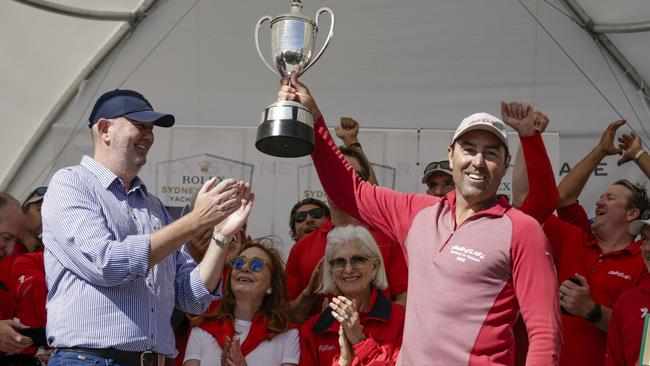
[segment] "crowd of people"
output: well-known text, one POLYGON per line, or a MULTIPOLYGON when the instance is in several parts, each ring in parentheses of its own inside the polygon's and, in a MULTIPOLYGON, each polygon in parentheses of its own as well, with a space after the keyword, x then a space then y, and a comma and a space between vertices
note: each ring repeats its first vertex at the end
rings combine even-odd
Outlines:
POLYGON ((175 221, 138 175, 154 142, 154 127, 169 128, 176 122, 172 114, 157 112, 142 94, 128 90, 108 91, 97 100, 88 120, 94 147, 93 156, 82 156, 80 164, 59 170, 45 187, 36 188, 21 203, 7 193, 0 193, 0 365, 224 366, 291 365, 638 365, 650 301, 650 209, 645 187, 622 178, 616 181, 599 197, 592 220, 577 200, 592 173, 606 156, 619 155, 618 164, 635 164, 650 178, 650 159, 636 134, 615 135, 625 121, 610 123, 591 152, 557 184, 541 135, 550 123, 547 115, 522 102, 501 102, 501 118, 479 112, 462 119, 447 149, 447 156, 426 165, 421 179, 427 194, 400 193, 380 186, 358 139, 359 123, 344 116, 334 131, 344 144, 337 147, 312 94, 293 74, 291 82, 283 80, 278 99, 299 102, 312 113, 315 123, 315 149, 311 156, 329 202, 308 198, 294 204, 289 214, 289 231, 294 242, 285 264, 273 237, 251 238, 245 229, 256 198, 249 183, 232 179, 207 181, 200 189, 190 212, 175 221), (507 126, 517 132, 521 144, 514 157, 512 201, 496 193, 513 159, 509 150, 507 126))

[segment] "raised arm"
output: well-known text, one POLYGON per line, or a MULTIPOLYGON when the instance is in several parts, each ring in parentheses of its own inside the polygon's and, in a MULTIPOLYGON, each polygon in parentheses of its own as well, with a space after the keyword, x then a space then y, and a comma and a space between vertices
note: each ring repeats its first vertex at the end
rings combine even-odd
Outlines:
MULTIPOLYGON (((513 166, 512 183, 513 206, 520 207, 524 202, 529 193, 529 182, 528 171, 523 150, 523 145, 521 142, 516 153, 515 161, 513 166)), ((545 114, 539 112, 534 122, 535 128, 540 134, 544 132, 550 120, 545 114)), ((504 112, 504 104, 502 104, 502 119, 506 121, 507 117, 503 115, 505 113, 509 114, 507 107, 504 112)))
POLYGON ((549 122, 548 116, 533 109, 530 105, 520 102, 501 102, 501 112, 503 121, 516 131, 520 138, 521 157, 519 151, 515 164, 515 168, 513 172, 513 200, 518 200, 520 210, 536 219, 539 223, 543 223, 550 216, 557 206, 558 196, 553 170, 541 136, 549 122), (532 169, 527 169, 528 165, 532 169))
POLYGON ((341 154, 328 131, 321 114, 309 90, 293 76, 290 87, 285 79, 278 95, 281 100, 291 100, 299 102, 311 111, 315 121, 315 149, 311 156, 324 189, 334 204, 349 214, 368 225, 379 229, 388 236, 403 245, 413 218, 423 207, 435 204, 440 198, 431 196, 400 193, 362 181, 341 154))
POLYGON ((356 149, 360 153, 362 158, 367 166, 369 175, 368 182, 376 186, 378 183, 374 170, 361 145, 358 139, 359 127, 359 123, 351 117, 340 117, 340 126, 335 128, 335 133, 343 142, 344 146, 356 149))
POLYGON ((586 157, 581 160, 564 178, 558 186, 560 196, 559 207, 564 207, 576 202, 591 174, 597 167, 603 158, 610 155, 620 154, 622 151, 614 146, 614 139, 617 129, 625 123, 624 119, 610 123, 603 133, 599 142, 586 157))
POLYGON ((621 157, 617 163, 619 166, 629 161, 634 161, 648 178, 650 178, 650 157, 646 151, 642 147, 641 140, 639 136, 634 133, 628 133, 630 134, 625 134, 619 137, 619 147, 623 152, 621 157))

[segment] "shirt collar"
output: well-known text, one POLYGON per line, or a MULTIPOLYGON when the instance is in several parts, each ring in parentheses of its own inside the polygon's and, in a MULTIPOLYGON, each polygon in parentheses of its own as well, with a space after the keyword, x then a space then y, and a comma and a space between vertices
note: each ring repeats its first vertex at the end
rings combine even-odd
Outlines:
MULTIPOLYGON (((89 170, 92 174, 96 176, 103 188, 108 189, 113 184, 118 184, 123 189, 124 187, 123 182, 115 174, 102 164, 91 157, 83 154, 80 164, 82 166, 89 170)), ((148 193, 146 187, 139 177, 136 176, 133 181, 130 191, 134 191, 140 189, 146 194, 148 193)))
MULTIPOLYGON (((503 195, 497 195, 497 199, 495 203, 488 207, 482 210, 477 212, 470 217, 474 218, 488 215, 497 217, 502 216, 512 207, 509 203, 507 196, 503 195)), ((455 213, 456 205, 456 191, 452 190, 447 194, 443 200, 447 200, 453 212, 455 213)))
MULTIPOLYGON (((373 288, 370 300, 372 308, 370 312, 366 314, 360 314, 362 319, 373 319, 381 321, 386 321, 390 319, 392 308, 392 304, 390 300, 386 298, 382 291, 373 288)), ((328 308, 323 311, 312 328, 312 333, 321 334, 332 328, 336 321, 332 314, 331 310, 328 308)))
POLYGON ((612 255, 621 254, 624 252, 626 252, 633 256, 640 255, 641 250, 640 249, 642 242, 641 240, 631 243, 623 249, 611 251, 606 253, 602 253, 602 250, 598 244, 597 239, 593 238, 594 239, 586 243, 587 247, 593 247, 597 249, 602 255, 612 255))

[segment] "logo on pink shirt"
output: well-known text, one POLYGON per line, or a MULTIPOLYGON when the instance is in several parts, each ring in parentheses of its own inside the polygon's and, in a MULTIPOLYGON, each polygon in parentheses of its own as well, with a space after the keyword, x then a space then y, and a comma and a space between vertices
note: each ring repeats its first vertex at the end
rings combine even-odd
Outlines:
POLYGON ((454 245, 449 252, 457 256, 456 259, 461 262, 466 262, 468 259, 477 263, 486 258, 485 254, 479 251, 460 245, 454 245))

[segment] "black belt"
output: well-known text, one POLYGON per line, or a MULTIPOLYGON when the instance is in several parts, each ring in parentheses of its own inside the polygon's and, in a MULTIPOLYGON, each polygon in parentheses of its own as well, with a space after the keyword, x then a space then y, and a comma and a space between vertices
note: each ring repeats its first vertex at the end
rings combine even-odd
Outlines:
POLYGON ((58 348, 57 351, 68 352, 75 352, 88 354, 107 359, 111 359, 119 363, 135 366, 173 366, 173 359, 161 354, 151 352, 151 351, 138 352, 130 351, 124 351, 113 348, 96 349, 92 348, 74 347, 70 348, 58 348))

